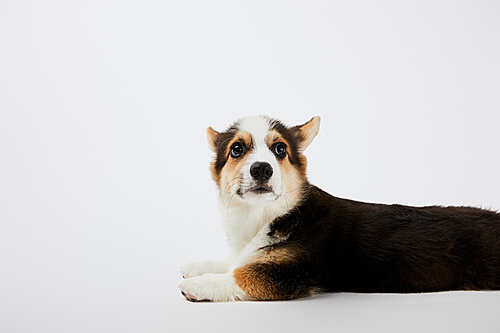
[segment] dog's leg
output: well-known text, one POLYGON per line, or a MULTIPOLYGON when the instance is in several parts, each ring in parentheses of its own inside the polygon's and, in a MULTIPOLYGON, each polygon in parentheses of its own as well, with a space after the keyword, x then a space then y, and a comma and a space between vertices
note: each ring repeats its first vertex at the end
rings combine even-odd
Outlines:
POLYGON ((312 289, 312 285, 307 275, 307 271, 300 260, 300 256, 297 250, 281 247, 271 250, 263 249, 275 241, 268 234, 268 227, 264 227, 247 245, 238 255, 234 261, 233 269, 222 274, 206 274, 184 280, 179 287, 182 293, 190 301, 224 301, 247 300, 270 300, 291 299, 309 295, 312 289))
POLYGON ((235 269, 233 273, 236 285, 242 290, 248 299, 253 300, 284 300, 297 298, 312 295, 314 288, 305 275, 303 268, 300 264, 272 263, 255 262, 235 269))
POLYGON ((236 284, 234 279, 233 272, 228 272, 223 274, 206 274, 197 277, 185 279, 179 286, 182 294, 190 301, 205 301, 224 302, 248 299, 245 294, 236 284))
POLYGON ((229 255, 225 260, 219 261, 215 261, 195 262, 189 263, 181 267, 180 272, 184 278, 191 278, 203 275, 208 273, 215 274, 221 274, 226 273, 230 270, 231 266, 231 258, 229 255))
POLYGON ((281 263, 268 263, 257 262, 236 268, 234 271, 222 274, 207 274, 193 278, 189 278, 184 280, 179 287, 183 295, 190 301, 208 301, 223 302, 241 300, 278 300, 293 299, 310 295, 314 290, 304 273, 303 269, 299 264, 281 263))
POLYGON ((236 283, 233 272, 234 268, 248 263, 256 257, 261 252, 261 248, 269 244, 268 228, 264 227, 245 247, 232 261, 230 255, 224 265, 214 267, 210 264, 203 263, 183 266, 182 272, 187 274, 186 278, 179 286, 183 295, 189 300, 194 301, 224 301, 247 300, 247 296, 236 283), (227 270, 221 274, 212 274, 217 272, 208 273, 201 275, 200 273, 209 268, 211 269, 218 268, 227 270))

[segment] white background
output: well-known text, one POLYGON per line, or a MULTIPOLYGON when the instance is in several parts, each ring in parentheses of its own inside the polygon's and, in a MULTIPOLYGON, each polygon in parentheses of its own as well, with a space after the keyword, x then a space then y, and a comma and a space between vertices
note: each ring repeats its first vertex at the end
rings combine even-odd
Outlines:
POLYGON ((188 1, 19 1, 0 0, 0 332, 146 332, 203 331, 301 331, 318 330, 404 332, 416 331, 499 332, 500 292, 460 292, 414 295, 331 294, 299 301, 270 303, 197 304, 186 302, 178 292, 179 268, 185 262, 224 257, 227 248, 217 209, 217 192, 207 169, 211 157, 204 133, 207 125, 222 130, 239 117, 266 113, 294 126, 320 114, 322 120, 321 132, 307 151, 310 181, 335 195, 363 201, 417 205, 469 205, 500 209, 500 93, 500 3, 496 1, 188 1))

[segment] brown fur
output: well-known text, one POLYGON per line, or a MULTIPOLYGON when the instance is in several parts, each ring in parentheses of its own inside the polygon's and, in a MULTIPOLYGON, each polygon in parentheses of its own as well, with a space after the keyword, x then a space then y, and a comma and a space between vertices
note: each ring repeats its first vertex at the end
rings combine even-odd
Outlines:
MULTIPOLYGON (((241 174, 240 172, 242 167, 245 163, 247 154, 241 158, 235 159, 231 158, 227 161, 220 174, 220 185, 223 194, 228 194, 232 186, 237 186, 241 179, 241 174)), ((236 133, 234 137, 227 146, 225 153, 227 155, 229 155, 232 144, 239 142, 243 143, 248 151, 252 150, 252 138, 250 133, 241 130, 236 133)))
POLYGON ((319 131, 320 117, 316 116, 306 123, 300 126, 295 127, 295 129, 298 129, 300 134, 300 138, 299 153, 303 153, 304 151, 311 143, 317 135, 319 131))
POLYGON ((289 249, 283 248, 279 248, 268 251, 265 251, 258 256, 253 262, 244 266, 236 268, 233 273, 236 283, 245 293, 249 298, 257 300, 275 300, 284 298, 286 295, 275 286, 275 283, 272 278, 262 273, 262 268, 278 267, 280 265, 290 263, 295 260, 295 256, 289 249))
POLYGON ((250 299, 257 300, 275 300, 282 299, 284 295, 278 291, 272 280, 265 275, 259 274, 258 264, 249 264, 235 269, 233 273, 236 283, 250 299))
MULTIPOLYGON (((284 159, 278 159, 282 175, 281 178, 283 186, 287 189, 286 197, 289 201, 291 206, 297 205, 303 196, 303 186, 307 181, 306 171, 307 165, 307 160, 305 156, 301 154, 299 154, 298 158, 300 162, 297 166, 292 165, 290 159, 290 154, 288 153, 284 159)), ((277 130, 271 130, 266 138, 266 142, 270 150, 277 142, 282 142, 286 144, 288 151, 292 144, 284 138, 277 130)), ((302 131, 300 127, 297 131, 301 137, 305 135, 315 135, 312 131, 302 131)))
MULTIPOLYGON (((224 194, 231 187, 239 182, 240 178, 239 172, 245 161, 245 157, 238 159, 228 159, 221 171, 217 170, 217 160, 213 160, 210 164, 210 170, 212 178, 216 183, 218 187, 222 189, 224 194)), ((225 147, 223 151, 218 151, 220 144, 221 135, 210 127, 207 130, 208 141, 211 146, 212 150, 224 156, 229 156, 231 147, 236 142, 243 142, 248 152, 252 147, 252 138, 250 133, 240 130, 233 134, 224 141, 225 147)))

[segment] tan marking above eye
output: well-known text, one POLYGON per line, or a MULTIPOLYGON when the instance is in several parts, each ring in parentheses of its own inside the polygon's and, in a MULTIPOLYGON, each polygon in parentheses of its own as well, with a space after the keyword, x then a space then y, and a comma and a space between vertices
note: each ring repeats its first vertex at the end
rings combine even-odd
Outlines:
POLYGON ((290 146, 286 140, 275 130, 272 130, 268 135, 266 139, 266 143, 269 148, 273 153, 274 154, 275 153, 274 149, 278 143, 283 143, 286 147, 286 152, 288 157, 289 151, 289 146, 290 146))
POLYGON ((244 152, 242 156, 243 156, 249 151, 252 149, 252 139, 251 134, 245 131, 239 130, 236 134, 229 144, 228 144, 226 152, 226 156, 230 156, 231 149, 234 144, 238 142, 242 143, 244 147, 244 152))
POLYGON ((270 150, 272 147, 276 142, 281 141, 285 141, 284 143, 286 144, 286 141, 284 140, 283 139, 279 133, 275 130, 271 130, 268 134, 266 138, 266 143, 270 150))

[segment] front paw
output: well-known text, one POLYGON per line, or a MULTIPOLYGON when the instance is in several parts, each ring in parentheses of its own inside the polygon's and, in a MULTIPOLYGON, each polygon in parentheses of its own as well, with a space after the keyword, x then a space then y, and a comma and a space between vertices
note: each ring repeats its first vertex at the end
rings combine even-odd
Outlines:
POLYGON ((228 270, 228 262, 224 261, 208 261, 204 262, 195 262, 189 263, 181 267, 180 271, 184 278, 191 278, 200 276, 208 273, 219 274, 226 273, 228 270))
POLYGON ((244 298, 242 292, 236 285, 231 273, 227 273, 225 274, 204 274, 206 275, 185 279, 179 286, 181 293, 190 301, 209 301, 222 302, 233 301, 244 298))
POLYGON ((192 262, 187 264, 186 264, 180 268, 180 273, 182 274, 183 278, 191 278, 203 275, 203 274, 207 273, 205 266, 203 263, 192 262))
MULTIPOLYGON (((181 290, 181 294, 188 300, 192 302, 199 302, 204 300, 198 300, 198 298, 194 295, 188 292, 185 292, 181 290)), ((208 301, 210 300, 206 300, 204 301, 208 301)))

